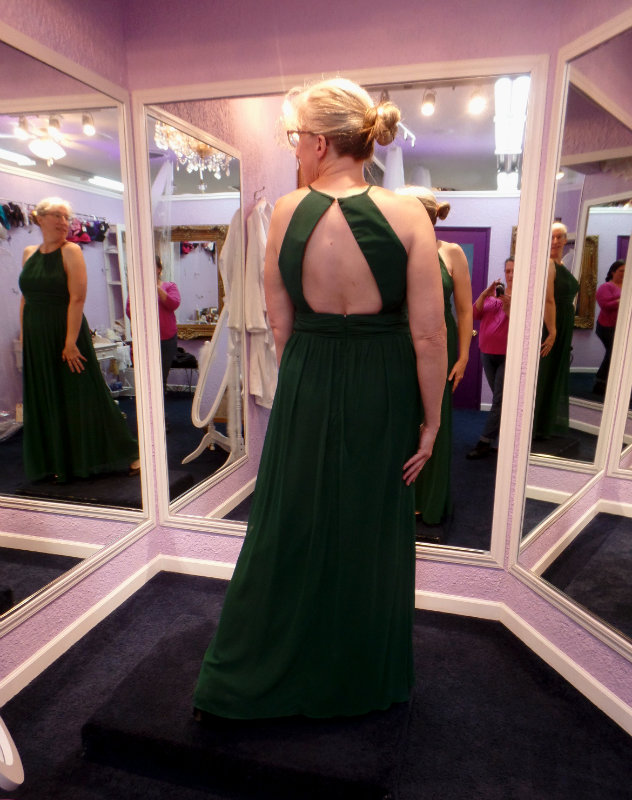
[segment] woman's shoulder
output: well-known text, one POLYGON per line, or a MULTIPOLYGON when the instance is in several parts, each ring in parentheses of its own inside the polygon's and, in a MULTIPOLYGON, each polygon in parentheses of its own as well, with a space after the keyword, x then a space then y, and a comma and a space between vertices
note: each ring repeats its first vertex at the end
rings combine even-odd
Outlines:
POLYGON ((24 248, 23 255, 23 263, 35 253, 39 249, 39 245, 30 245, 24 248))

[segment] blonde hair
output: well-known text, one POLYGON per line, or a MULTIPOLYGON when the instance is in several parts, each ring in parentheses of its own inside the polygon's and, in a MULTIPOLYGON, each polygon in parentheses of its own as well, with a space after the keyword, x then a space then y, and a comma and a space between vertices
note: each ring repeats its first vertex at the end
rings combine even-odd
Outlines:
POLYGON ((290 91, 286 97, 286 122, 290 129, 295 128, 323 135, 330 140, 339 156, 350 155, 356 160, 368 160, 373 156, 374 141, 381 145, 388 145, 394 140, 397 133, 397 124, 401 117, 399 110, 391 101, 380 101, 376 106, 369 95, 361 86, 341 77, 322 81, 302 89, 296 88, 290 91))
POLYGON ((567 226, 562 223, 562 222, 557 221, 552 224, 551 230, 557 229, 561 229, 564 234, 565 237, 567 237, 568 231, 567 226))
POLYGON ((70 203, 63 199, 58 197, 50 197, 48 198, 42 199, 31 213, 34 220, 37 224, 38 218, 45 215, 53 208, 61 207, 66 209, 67 214, 70 218, 72 215, 72 209, 70 203))
POLYGON ((395 190, 397 194, 417 197, 427 212, 434 227, 438 219, 442 220, 446 219, 451 208, 450 203, 446 202, 438 202, 436 197, 432 191, 426 187, 406 185, 395 190))

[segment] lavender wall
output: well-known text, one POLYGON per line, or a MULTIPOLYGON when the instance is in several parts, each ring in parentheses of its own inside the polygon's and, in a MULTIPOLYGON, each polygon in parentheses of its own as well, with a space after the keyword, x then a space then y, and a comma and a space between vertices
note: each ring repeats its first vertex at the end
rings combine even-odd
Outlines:
MULTIPOLYGON (((15 403, 21 400, 21 375, 17 368, 13 352, 13 341, 19 334, 19 312, 20 296, 18 282, 24 248, 42 242, 37 226, 32 225, 22 228, 12 229, 8 241, 0 241, 0 284, 2 291, 0 322, 0 409, 9 410, 15 408, 15 403)), ((7 173, 0 173, 2 184, 2 196, 12 201, 28 204, 35 204, 45 197, 60 194, 70 202, 75 212, 87 215, 98 215, 113 224, 123 222, 123 210, 122 201, 85 191, 67 188, 60 188, 50 183, 7 173)), ((104 269, 103 244, 94 242, 82 246, 88 273, 88 293, 85 306, 85 314, 92 328, 109 328, 109 316, 104 269)))
MULTIPOLYGON (((356 3, 327 0, 316 7, 287 2, 274 5, 242 0, 213 7, 212 30, 222 33, 213 38, 207 25, 174 25, 173 4, 160 0, 153 4, 151 16, 139 0, 106 6, 105 1, 83 6, 72 0, 61 5, 33 0, 9 1, 4 17, 11 24, 107 76, 121 75, 127 54, 129 87, 135 89, 190 83, 332 71, 446 59, 446 55, 471 58, 548 52, 555 63, 558 47, 628 7, 627 0, 612 0, 596 5, 590 0, 565 0, 553 16, 549 0, 513 6, 509 15, 505 1, 491 0, 484 7, 461 0, 419 7, 417 0, 405 0, 385 12, 383 4, 370 0, 359 15, 356 3), (83 22, 82 29, 101 30, 102 18, 111 23, 97 43, 68 34, 69 18, 83 22), (449 41, 444 35, 449 19, 449 41)), ((420 561, 416 581, 423 590, 500 602, 517 611, 540 635, 562 649, 624 702, 632 703, 632 665, 575 624, 503 570, 420 561)), ((6 638, 8 660, 0 666, 0 675, 5 675, 158 552, 233 562, 239 545, 238 540, 225 536, 158 528, 6 638)), ((256 459, 219 486, 214 498, 228 497, 256 468, 256 459)), ((264 414, 250 416, 251 450, 255 455, 265 428, 264 414)), ((198 16, 199 2, 182 0, 178 8, 179 20, 198 16)), ((243 149, 252 148, 252 160, 243 164, 259 176, 266 166, 257 161, 256 142, 248 141, 243 149)), ((544 143, 549 130, 552 87, 550 82, 544 128, 544 143)), ((519 413, 523 407, 525 391, 523 368, 519 413)), ((620 493, 619 482, 605 484, 613 494, 620 493)), ((508 530, 515 510, 511 501, 507 521, 508 530)), ((208 513, 208 506, 197 508, 190 511, 208 513)), ((540 188, 537 203, 547 201, 540 188)), ((537 244, 539 233, 537 224, 532 234, 537 244)), ((514 463, 512 487, 519 472, 514 463)), ((518 433, 526 421, 519 418, 518 433)), ((544 158, 539 177, 544 177, 544 158)))

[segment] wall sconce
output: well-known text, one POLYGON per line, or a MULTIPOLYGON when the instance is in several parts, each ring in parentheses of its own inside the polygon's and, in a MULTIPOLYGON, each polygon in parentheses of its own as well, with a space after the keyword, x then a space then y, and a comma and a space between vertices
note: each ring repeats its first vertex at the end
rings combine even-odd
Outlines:
POLYGON ((433 115, 435 111, 435 107, 436 95, 434 91, 430 90, 431 91, 425 91, 423 97, 421 107, 421 115, 428 117, 433 115))
POLYGON ((89 136, 94 136, 96 132, 94 121, 92 115, 88 113, 84 113, 82 116, 82 128, 84 135, 89 136))

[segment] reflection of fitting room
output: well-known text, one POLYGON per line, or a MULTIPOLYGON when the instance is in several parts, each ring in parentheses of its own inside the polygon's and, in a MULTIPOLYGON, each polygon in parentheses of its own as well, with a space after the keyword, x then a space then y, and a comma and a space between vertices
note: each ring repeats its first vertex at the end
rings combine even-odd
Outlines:
POLYGON ((229 453, 229 457, 224 466, 228 465, 244 454, 245 450, 241 427, 242 410, 241 404, 240 353, 241 332, 227 327, 228 315, 228 306, 225 304, 219 317, 212 339, 204 343, 199 358, 199 375, 192 405, 192 423, 199 428, 206 428, 206 432, 197 448, 181 461, 185 464, 195 459, 207 448, 214 449, 217 444, 229 453), (216 430, 213 422, 225 394, 227 402, 227 435, 222 434, 216 430), (200 410, 207 386, 212 390, 215 383, 217 388, 208 413, 202 419, 200 410), (218 370, 226 363, 222 375, 218 370), (225 352, 227 356, 226 361, 222 358, 225 352))

